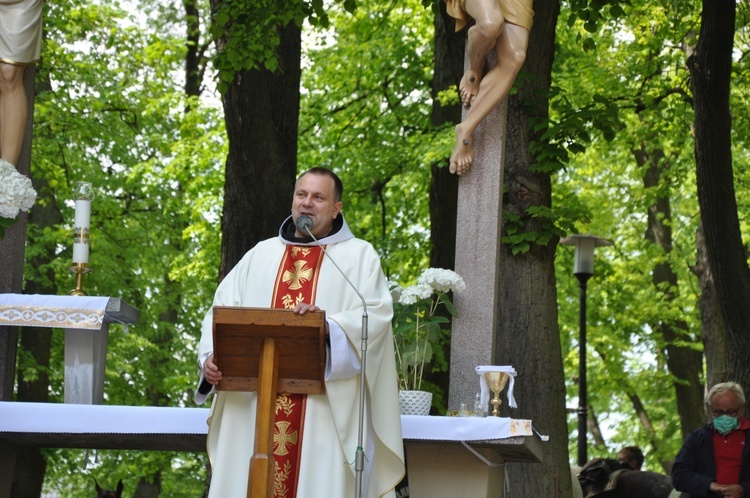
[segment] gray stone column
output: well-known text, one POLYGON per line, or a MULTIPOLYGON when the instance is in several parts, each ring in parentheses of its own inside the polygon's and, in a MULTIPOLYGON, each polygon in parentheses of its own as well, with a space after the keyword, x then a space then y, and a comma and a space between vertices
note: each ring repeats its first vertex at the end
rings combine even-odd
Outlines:
POLYGON ((108 343, 108 323, 103 323, 101 330, 65 329, 65 349, 64 402, 78 404, 103 404, 104 381, 106 366, 106 358, 108 343))
POLYGON ((64 387, 64 402, 78 404, 102 404, 103 402, 109 323, 114 322, 125 324, 136 324, 139 317, 138 311, 130 305, 118 298, 110 298, 107 304, 103 323, 100 330, 76 329, 65 329, 65 364, 64 387))
MULTIPOLYGON (((503 167, 505 154, 506 98, 481 122, 474 135, 474 162, 470 170, 459 179, 455 270, 466 281, 466 290, 454 295, 458 316, 453 319, 451 345, 449 399, 448 410, 457 410, 461 402, 471 407, 479 390, 479 378, 475 371, 476 366, 493 364, 494 339, 496 335, 498 306, 500 233, 502 214, 503 167)), ((496 64, 496 57, 492 52, 488 58, 488 68, 496 64)))

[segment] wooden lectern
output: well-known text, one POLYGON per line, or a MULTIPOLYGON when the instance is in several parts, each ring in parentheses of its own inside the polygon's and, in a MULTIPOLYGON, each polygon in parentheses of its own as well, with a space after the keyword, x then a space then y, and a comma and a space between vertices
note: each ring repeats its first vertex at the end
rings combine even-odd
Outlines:
POLYGON ((227 307, 213 307, 214 358, 222 373, 222 379, 217 387, 218 391, 257 391, 257 400, 254 449, 250 464, 247 498, 273 498, 274 471, 273 440, 276 396, 278 392, 309 394, 321 394, 325 392, 324 378, 325 366, 325 315, 323 311, 311 312, 301 315, 282 309, 227 307))

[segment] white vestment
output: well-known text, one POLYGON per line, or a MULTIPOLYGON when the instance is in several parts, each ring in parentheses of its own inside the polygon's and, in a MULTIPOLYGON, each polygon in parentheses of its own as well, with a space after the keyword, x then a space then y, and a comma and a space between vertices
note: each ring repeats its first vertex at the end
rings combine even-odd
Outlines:
MULTIPOLYGON (((331 262, 331 257, 364 297, 367 304, 368 324, 366 402, 364 433, 365 470, 363 474, 363 497, 395 496, 394 489, 405 474, 396 371, 391 328, 392 301, 377 253, 369 243, 353 237, 345 222, 336 234, 320 240, 327 252, 320 269, 315 305, 325 312, 329 325, 331 346, 327 357, 326 395, 308 395, 304 423, 301 460, 296 498, 342 498, 355 496, 355 457, 358 442, 360 377, 358 373, 340 374, 352 370, 352 357, 357 368, 361 349, 362 301, 331 262)), ((213 470, 209 498, 241 498, 246 496, 249 462, 253 452, 256 397, 255 393, 235 392, 215 393, 209 418, 208 453, 213 470)), ((281 236, 261 242, 251 249, 218 286, 213 306, 270 307, 274 284, 287 241, 281 236)), ((202 358, 212 351, 212 312, 208 311, 203 323, 199 354, 202 358)))

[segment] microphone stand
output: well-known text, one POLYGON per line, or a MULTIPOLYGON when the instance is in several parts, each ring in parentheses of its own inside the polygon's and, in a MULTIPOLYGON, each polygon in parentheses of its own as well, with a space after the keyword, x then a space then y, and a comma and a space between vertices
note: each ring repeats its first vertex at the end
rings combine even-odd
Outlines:
POLYGON ((368 318, 366 302, 364 298, 359 291, 340 268, 332 257, 329 256, 324 248, 310 231, 310 227, 305 224, 304 228, 310 236, 344 278, 361 300, 363 305, 361 343, 361 364, 360 387, 359 405, 358 434, 357 446, 355 458, 355 498, 362 498, 362 485, 364 465, 363 432, 365 403, 366 381, 366 358, 368 335, 368 318))

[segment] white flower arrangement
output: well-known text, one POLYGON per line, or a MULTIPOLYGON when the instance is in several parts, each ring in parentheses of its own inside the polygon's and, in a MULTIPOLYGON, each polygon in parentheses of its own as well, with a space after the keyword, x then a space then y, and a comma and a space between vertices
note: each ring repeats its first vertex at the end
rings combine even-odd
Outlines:
POLYGON ((4 160, 0 159, 0 216, 12 219, 16 217, 20 211, 28 211, 33 205, 37 195, 32 185, 30 178, 20 174, 12 164, 4 160))
POLYGON ((450 316, 456 316, 456 310, 447 293, 459 292, 465 289, 465 282, 456 272, 444 269, 430 268, 423 271, 415 285, 404 288, 395 283, 389 282, 394 303, 393 325, 396 359, 401 390, 421 389, 425 364, 430 363, 433 355, 433 345, 438 345, 442 333, 447 336, 448 332, 439 326, 450 321, 447 317, 436 314, 440 304, 444 305, 450 316))
POLYGON ((436 268, 427 268, 418 279, 418 285, 426 285, 432 287, 436 292, 445 293, 450 292, 463 291, 466 287, 463 278, 459 276, 455 271, 436 268))
POLYGON ((37 194, 32 185, 30 178, 20 174, 12 164, 4 160, 0 159, 0 238, 4 236, 4 229, 9 227, 13 224, 20 211, 28 211, 33 205, 36 199, 37 194))

